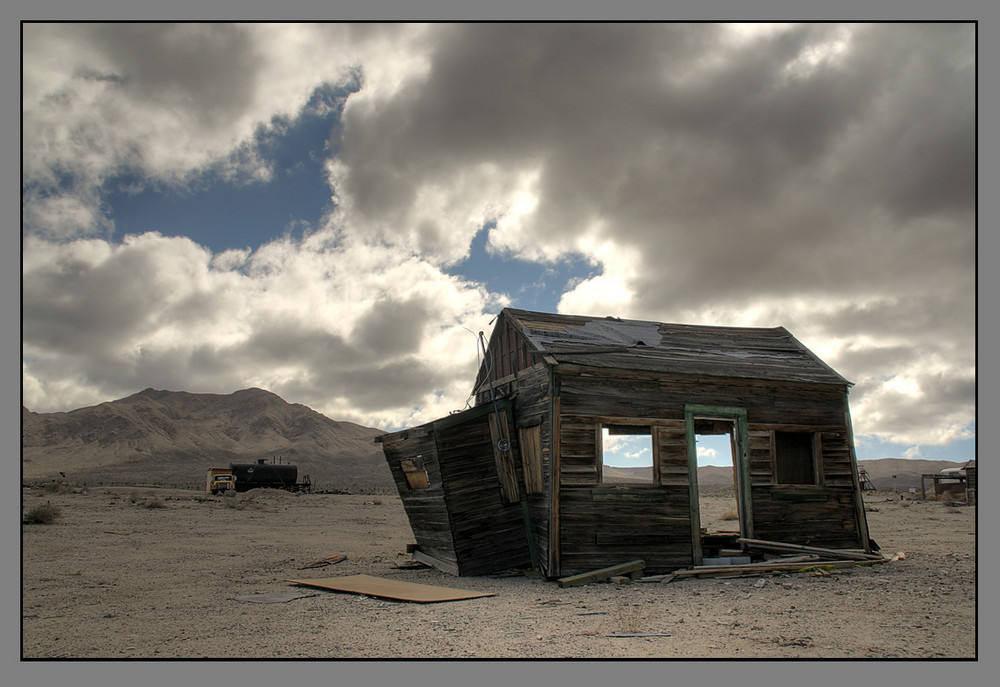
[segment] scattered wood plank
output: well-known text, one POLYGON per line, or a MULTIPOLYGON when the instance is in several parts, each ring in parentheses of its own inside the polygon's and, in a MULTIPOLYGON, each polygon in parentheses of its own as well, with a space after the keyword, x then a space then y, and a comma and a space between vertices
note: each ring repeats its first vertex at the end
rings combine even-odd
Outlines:
POLYGON ((820 556, 816 554, 804 554, 797 556, 784 556, 764 561, 766 563, 800 563, 811 562, 820 560, 820 556))
POLYGON ((286 603, 294 600, 316 596, 316 594, 311 594, 292 592, 272 592, 264 594, 256 594, 240 595, 233 598, 237 601, 267 604, 282 603, 286 603))
POLYGON ((347 556, 343 555, 337 555, 318 560, 301 567, 297 569, 301 570, 325 567, 339 563, 347 559, 347 556))
POLYGON ((592 571, 558 579, 558 586, 562 587, 581 586, 593 582, 607 580, 614 576, 625 575, 633 573, 641 573, 645 566, 644 560, 635 560, 629 562, 592 571))
POLYGON ((750 548, 775 551, 807 552, 819 554, 829 558, 856 560, 879 560, 883 558, 880 554, 869 554, 852 550, 834 549, 815 547, 779 542, 744 538, 740 538, 738 541, 750 548))
POLYGON ((813 561, 785 562, 786 563, 769 562, 740 565, 718 566, 697 566, 689 569, 676 571, 662 582, 669 582, 673 580, 694 577, 734 577, 751 576, 779 572, 808 572, 817 570, 843 568, 882 562, 887 562, 887 558, 878 561, 842 560, 820 560, 813 561))

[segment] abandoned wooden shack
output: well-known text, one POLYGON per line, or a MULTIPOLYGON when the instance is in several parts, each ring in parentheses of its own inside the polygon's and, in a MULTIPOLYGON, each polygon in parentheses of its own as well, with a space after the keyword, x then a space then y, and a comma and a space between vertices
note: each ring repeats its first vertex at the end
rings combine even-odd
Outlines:
POLYGON ((646 573, 664 573, 698 564, 744 537, 871 552, 848 407, 849 383, 782 328, 744 328, 671 324, 504 309, 498 316, 474 384, 472 408, 424 425, 383 435, 380 440, 416 539, 414 558, 454 575, 478 575, 530 564, 550 579, 642 559, 646 573), (738 531, 721 536, 702 527, 698 487, 697 440, 705 435, 727 435, 732 450, 733 486, 738 513, 738 531), (636 435, 649 442, 651 461, 640 482, 613 481, 602 456, 609 436, 636 435))

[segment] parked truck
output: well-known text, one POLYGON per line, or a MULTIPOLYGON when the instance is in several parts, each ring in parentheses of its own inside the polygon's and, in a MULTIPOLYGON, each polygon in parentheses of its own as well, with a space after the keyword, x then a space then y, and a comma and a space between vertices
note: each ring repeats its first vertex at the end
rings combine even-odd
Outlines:
POLYGON ((235 477, 232 468, 223 468, 213 467, 207 469, 206 490, 212 494, 227 493, 235 490, 235 477))

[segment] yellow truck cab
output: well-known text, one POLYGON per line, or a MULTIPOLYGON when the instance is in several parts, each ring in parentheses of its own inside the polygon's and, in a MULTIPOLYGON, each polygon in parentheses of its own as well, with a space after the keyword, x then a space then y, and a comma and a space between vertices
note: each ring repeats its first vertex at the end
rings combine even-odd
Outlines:
POLYGON ((213 494, 224 493, 229 492, 235 489, 235 480, 232 470, 228 468, 209 468, 207 472, 206 490, 213 494))

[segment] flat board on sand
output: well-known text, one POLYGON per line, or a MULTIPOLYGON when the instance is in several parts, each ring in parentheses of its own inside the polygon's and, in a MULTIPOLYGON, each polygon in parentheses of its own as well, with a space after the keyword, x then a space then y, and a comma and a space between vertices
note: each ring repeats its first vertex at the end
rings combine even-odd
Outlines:
POLYGON ((431 603, 494 596, 494 593, 475 592, 467 590, 385 579, 362 574, 342 577, 296 580, 286 580, 295 584, 337 591, 350 592, 385 598, 422 603, 431 603))

